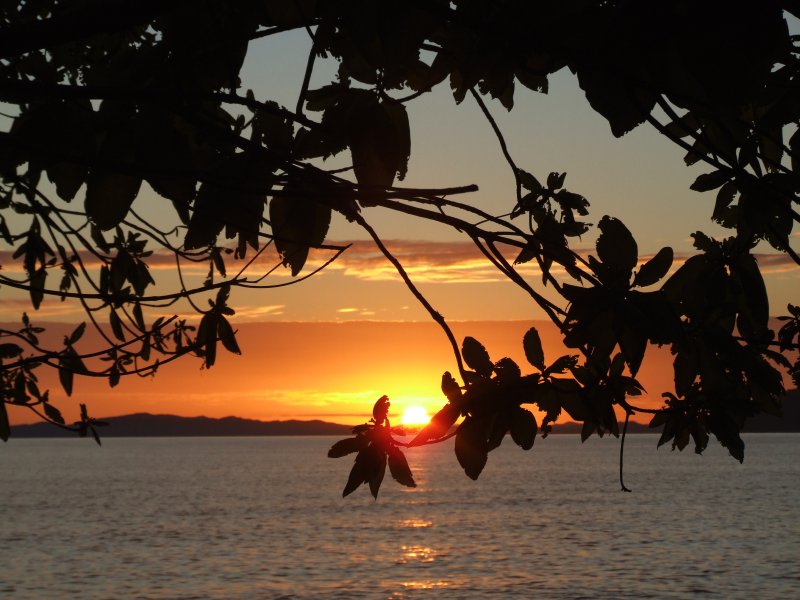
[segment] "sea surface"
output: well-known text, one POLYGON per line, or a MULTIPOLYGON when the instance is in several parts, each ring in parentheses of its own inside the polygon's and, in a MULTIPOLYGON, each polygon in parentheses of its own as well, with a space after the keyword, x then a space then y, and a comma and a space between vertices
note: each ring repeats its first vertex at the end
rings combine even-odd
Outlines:
POLYGON ((533 450, 525 453, 506 438, 477 482, 468 479, 455 461, 451 444, 416 449, 407 454, 418 488, 402 488, 387 475, 377 502, 363 486, 347 499, 340 496, 353 458, 328 459, 325 453, 335 438, 107 438, 100 448, 87 439, 13 440, 0 446, 0 599, 238 598, 593 598, 800 598, 800 434, 753 434, 746 436, 746 459, 742 466, 713 443, 703 456, 656 448, 657 436, 632 434, 626 441, 625 482, 634 492, 621 493, 618 481, 618 440, 593 438, 582 445, 578 436, 556 435, 537 440, 533 450))

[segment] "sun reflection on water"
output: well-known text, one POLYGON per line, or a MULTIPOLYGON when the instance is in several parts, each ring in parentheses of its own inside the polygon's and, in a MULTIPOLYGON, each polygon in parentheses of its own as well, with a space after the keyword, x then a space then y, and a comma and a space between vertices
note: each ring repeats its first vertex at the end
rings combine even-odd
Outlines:
POLYGON ((420 528, 428 528, 433 526, 433 522, 425 520, 412 518, 413 519, 406 519, 399 521, 399 528, 411 528, 415 529, 420 528))
POLYGON ((400 564, 417 563, 430 563, 435 561, 441 554, 436 550, 430 547, 418 545, 404 546, 401 547, 402 552, 400 557, 397 562, 400 564))
POLYGON ((410 589, 435 589, 448 587, 449 583, 445 581, 411 581, 409 582, 403 582, 402 584, 405 588, 410 589))

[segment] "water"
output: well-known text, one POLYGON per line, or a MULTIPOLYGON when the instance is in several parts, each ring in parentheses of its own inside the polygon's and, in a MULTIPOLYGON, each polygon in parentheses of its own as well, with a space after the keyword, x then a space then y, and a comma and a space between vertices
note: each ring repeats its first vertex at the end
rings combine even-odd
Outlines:
POLYGON ((800 598, 800 434, 747 435, 747 457, 741 466, 716 445, 701 457, 655 449, 655 436, 629 436, 626 445, 626 483, 634 493, 620 493, 617 478, 617 441, 592 439, 582 446, 576 436, 551 436, 526 454, 507 440, 491 457, 478 483, 465 478, 448 446, 418 449, 407 454, 419 488, 401 488, 387 476, 377 503, 363 487, 345 500, 340 495, 353 459, 326 459, 331 438, 260 438, 106 439, 101 449, 86 440, 13 440, 0 448, 0 598, 194 598, 800 598))

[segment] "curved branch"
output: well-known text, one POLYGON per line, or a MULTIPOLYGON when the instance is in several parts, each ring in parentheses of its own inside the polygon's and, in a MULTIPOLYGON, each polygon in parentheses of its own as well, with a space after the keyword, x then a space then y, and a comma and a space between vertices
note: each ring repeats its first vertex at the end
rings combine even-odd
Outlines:
POLYGON ((451 345, 452 349, 462 380, 466 381, 466 371, 464 367, 459 349, 458 344, 452 331, 441 314, 437 312, 424 296, 413 283, 402 265, 399 261, 388 249, 384 244, 376 232, 369 224, 360 213, 355 213, 354 218, 369 234, 375 243, 384 255, 394 266, 408 288, 422 306, 426 309, 433 320, 441 326, 451 345))

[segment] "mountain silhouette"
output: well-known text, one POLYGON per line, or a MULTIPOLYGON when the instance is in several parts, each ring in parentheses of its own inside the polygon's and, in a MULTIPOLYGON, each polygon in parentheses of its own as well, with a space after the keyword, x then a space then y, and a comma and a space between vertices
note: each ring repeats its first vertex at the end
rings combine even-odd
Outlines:
MULTIPOLYGON (((147 437, 270 436, 347 435, 351 433, 351 426, 316 420, 263 421, 230 416, 222 418, 196 417, 186 417, 171 415, 156 415, 147 412, 100 419, 110 426, 98 428, 101 437, 147 437)), ((761 414, 745 422, 744 431, 751 433, 774 432, 800 432, 800 390, 790 390, 783 400, 783 418, 761 414)), ((11 436, 15 438, 46 438, 75 436, 74 432, 62 430, 47 423, 36 423, 11 427, 11 436)), ((580 433, 582 424, 573 422, 553 424, 552 433, 580 433)), ((660 429, 651 429, 645 424, 630 422, 628 433, 656 433, 660 429)))
MULTIPOLYGON (((186 417, 171 415, 160 415, 145 413, 134 414, 98 419, 110 425, 98 428, 98 433, 103 437, 152 437, 205 436, 240 436, 345 435, 350 433, 350 426, 314 420, 261 421, 230 416, 222 418, 196 417, 186 417)), ((37 423, 11 427, 11 436, 17 438, 48 437, 63 437, 76 436, 73 432, 63 430, 46 423, 37 423)))

